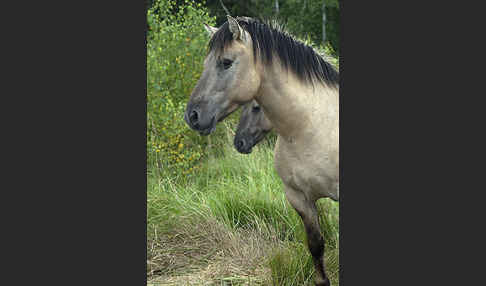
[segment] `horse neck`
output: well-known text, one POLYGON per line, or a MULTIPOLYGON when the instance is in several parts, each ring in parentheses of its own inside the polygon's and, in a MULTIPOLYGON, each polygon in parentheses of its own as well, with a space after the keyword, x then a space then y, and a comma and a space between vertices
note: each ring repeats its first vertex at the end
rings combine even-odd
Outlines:
POLYGON ((265 114, 271 122, 277 133, 287 139, 292 139, 299 138, 304 132, 321 132, 322 129, 333 129, 338 128, 339 107, 338 104, 338 89, 329 87, 321 83, 307 83, 297 78, 294 73, 281 68, 280 64, 274 64, 273 67, 267 67, 263 73, 260 89, 257 95, 256 99, 263 109, 265 114))

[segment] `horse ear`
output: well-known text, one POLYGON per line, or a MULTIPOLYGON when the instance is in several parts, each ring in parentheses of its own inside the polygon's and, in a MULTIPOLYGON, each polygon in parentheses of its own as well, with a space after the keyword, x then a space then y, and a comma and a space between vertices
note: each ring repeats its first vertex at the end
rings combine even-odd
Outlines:
POLYGON ((233 39, 237 40, 240 39, 240 40, 244 38, 244 30, 243 30, 235 19, 229 15, 227 15, 228 22, 229 26, 229 29, 233 35, 233 39))
POLYGON ((212 37, 214 34, 215 33, 218 31, 218 28, 207 25, 209 24, 204 23, 204 26, 210 37, 212 37))

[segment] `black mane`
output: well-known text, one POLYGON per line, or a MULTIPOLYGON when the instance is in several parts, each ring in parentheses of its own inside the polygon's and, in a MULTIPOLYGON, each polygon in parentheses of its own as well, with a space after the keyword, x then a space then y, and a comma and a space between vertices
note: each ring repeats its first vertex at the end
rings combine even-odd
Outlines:
MULTIPOLYGON (((312 82, 312 79, 317 79, 331 86, 339 86, 339 74, 332 65, 327 62, 310 47, 303 43, 298 41, 288 34, 282 31, 275 22, 265 23, 252 18, 242 17, 235 18, 239 25, 251 35, 254 55, 260 59, 264 64, 271 64, 274 54, 278 56, 281 62, 285 68, 289 68, 302 80, 312 82)), ((228 22, 225 22, 212 37, 209 43, 209 51, 214 50, 217 54, 223 52, 224 48, 230 44, 233 39, 232 34, 229 28, 228 22)))

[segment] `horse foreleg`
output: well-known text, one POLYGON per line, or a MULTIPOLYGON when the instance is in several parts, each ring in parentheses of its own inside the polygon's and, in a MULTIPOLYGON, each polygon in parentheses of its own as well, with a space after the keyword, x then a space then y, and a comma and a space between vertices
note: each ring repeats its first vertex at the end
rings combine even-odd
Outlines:
POLYGON ((308 200, 304 193, 291 187, 285 186, 285 192, 287 199, 300 216, 303 222, 306 232, 308 247, 312 257, 316 272, 315 280, 316 286, 330 286, 330 282, 325 273, 324 256, 324 239, 320 232, 320 228, 317 209, 314 201, 308 200))

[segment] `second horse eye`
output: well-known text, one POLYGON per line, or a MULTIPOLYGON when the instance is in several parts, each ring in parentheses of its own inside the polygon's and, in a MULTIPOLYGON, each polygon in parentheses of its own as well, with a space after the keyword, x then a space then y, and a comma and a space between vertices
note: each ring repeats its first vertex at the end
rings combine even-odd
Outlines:
POLYGON ((223 68, 226 69, 230 68, 233 62, 234 61, 232 61, 228 59, 223 59, 222 64, 223 62, 223 68))

